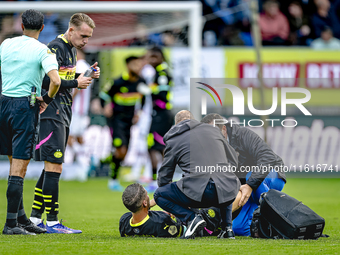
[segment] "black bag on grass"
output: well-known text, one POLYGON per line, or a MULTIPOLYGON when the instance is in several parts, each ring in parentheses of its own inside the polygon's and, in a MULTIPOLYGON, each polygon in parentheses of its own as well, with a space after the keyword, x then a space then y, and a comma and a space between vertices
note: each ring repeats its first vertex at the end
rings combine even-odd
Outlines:
POLYGON ((251 236, 261 238, 272 238, 279 239, 277 238, 292 239, 316 239, 321 237, 325 224, 325 220, 308 207, 301 202, 290 196, 282 192, 273 189, 261 195, 260 206, 254 213, 251 228, 251 236))

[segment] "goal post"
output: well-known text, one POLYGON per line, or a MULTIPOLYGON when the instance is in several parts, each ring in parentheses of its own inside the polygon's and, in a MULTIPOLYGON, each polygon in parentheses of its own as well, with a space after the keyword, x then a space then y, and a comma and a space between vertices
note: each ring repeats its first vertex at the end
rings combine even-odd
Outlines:
MULTIPOLYGON (((110 45, 105 48, 114 48, 115 43, 105 44, 108 42, 115 42, 121 40, 131 39, 143 33, 136 27, 132 30, 128 23, 132 21, 143 26, 145 22, 148 23, 147 31, 149 34, 154 33, 159 33, 177 27, 188 27, 185 35, 187 48, 190 53, 190 74, 188 71, 187 78, 201 78, 201 56, 203 20, 202 13, 202 5, 200 1, 161 1, 150 2, 144 1, 119 1, 115 2, 107 1, 60 1, 62 2, 55 1, 47 2, 43 1, 35 2, 20 1, 18 2, 0 2, 0 14, 20 13, 28 9, 35 9, 45 13, 56 13, 70 16, 74 13, 80 12, 100 16, 100 30, 99 26, 95 29, 93 38, 89 42, 89 50, 92 44, 101 46, 94 46, 94 49, 104 49, 102 45, 110 45), (126 18, 127 23, 123 23, 126 18)), ((198 109, 190 109, 194 116, 200 116, 198 109)), ((186 106, 190 108, 190 100, 197 100, 196 97, 191 97, 189 101, 189 94, 186 106)))
POLYGON ((138 1, 118 2, 97 1, 73 2, 64 1, 60 2, 28 2, 0 2, 0 13, 15 13, 22 12, 28 9, 35 9, 44 12, 50 12, 73 13, 79 12, 90 13, 135 13, 148 12, 152 13, 163 12, 170 12, 183 11, 188 12, 189 16, 188 18, 189 34, 188 43, 191 53, 191 77, 199 78, 200 56, 202 41, 201 37, 202 31, 202 6, 199 1, 177 2, 178 1, 160 2, 142 2, 138 1))

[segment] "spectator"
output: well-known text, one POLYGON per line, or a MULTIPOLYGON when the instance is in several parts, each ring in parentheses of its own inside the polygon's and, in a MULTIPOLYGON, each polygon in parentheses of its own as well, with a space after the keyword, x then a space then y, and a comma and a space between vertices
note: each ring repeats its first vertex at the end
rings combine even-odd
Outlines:
POLYGON ((307 45, 306 41, 311 32, 309 21, 308 17, 304 14, 304 12, 300 3, 296 1, 294 1, 289 5, 288 10, 289 14, 288 18, 290 27, 290 34, 289 39, 293 45, 307 45))
POLYGON ((21 33, 18 33, 15 31, 14 24, 15 21, 13 15, 7 15, 1 20, 0 39, 0 43, 6 39, 21 35, 21 33))
POLYGON ((324 30, 325 26, 327 26, 331 28, 336 38, 340 39, 340 22, 338 17, 337 16, 337 9, 339 9, 340 1, 340 0, 336 0, 331 4, 329 0, 314 0, 317 10, 315 14, 314 14, 312 18, 312 22, 314 33, 315 38, 319 38, 321 35, 321 31, 324 30))
POLYGON ((279 7, 279 3, 275 0, 267 0, 263 5, 264 13, 260 15, 259 24, 261 30, 263 45, 286 45, 289 34, 289 24, 287 18, 280 12, 279 7))
POLYGON ((319 50, 339 50, 340 48, 340 40, 336 38, 333 37, 333 33, 330 27, 325 27, 323 31, 321 33, 321 37, 317 39, 316 39, 311 43, 311 47, 314 49, 319 50))

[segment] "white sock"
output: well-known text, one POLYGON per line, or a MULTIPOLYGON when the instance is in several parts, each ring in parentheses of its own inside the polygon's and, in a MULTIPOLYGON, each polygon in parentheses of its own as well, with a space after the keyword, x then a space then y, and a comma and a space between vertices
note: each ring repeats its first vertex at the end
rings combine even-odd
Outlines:
POLYGON ((59 223, 59 221, 46 221, 47 226, 49 226, 50 227, 55 225, 59 223))
POLYGON ((30 220, 36 225, 40 224, 42 221, 40 218, 34 217, 30 217, 30 220))

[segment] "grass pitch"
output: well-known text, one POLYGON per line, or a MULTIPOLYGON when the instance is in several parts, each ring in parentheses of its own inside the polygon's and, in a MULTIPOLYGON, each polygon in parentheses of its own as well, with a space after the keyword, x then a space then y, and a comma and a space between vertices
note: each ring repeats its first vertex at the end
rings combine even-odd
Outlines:
MULTIPOLYGON (((316 241, 308 240, 262 240, 245 237, 236 237, 236 240, 219 240, 215 237, 196 238, 195 240, 187 240, 156 238, 120 238, 118 226, 120 216, 127 211, 121 201, 121 193, 109 191, 107 187, 107 179, 91 179, 85 183, 61 181, 60 186, 60 211, 59 218, 65 220, 65 225, 76 229, 80 229, 84 232, 78 235, 48 234, 33 236, 8 236, 0 235, 0 254, 129 254, 237 254, 322 254, 340 254, 340 179, 289 179, 283 191, 303 202, 327 220, 324 234, 329 234, 330 238, 322 238, 316 241)), ((1 232, 5 222, 6 210, 6 195, 7 181, 0 180, 0 224, 1 232)), ((30 215, 35 181, 26 180, 24 187, 24 203, 26 211, 30 215)))

